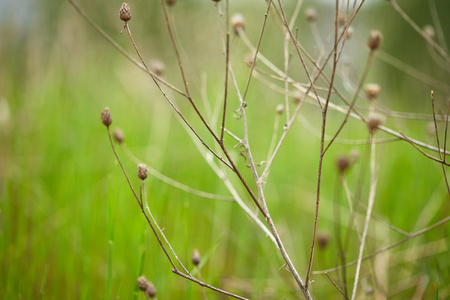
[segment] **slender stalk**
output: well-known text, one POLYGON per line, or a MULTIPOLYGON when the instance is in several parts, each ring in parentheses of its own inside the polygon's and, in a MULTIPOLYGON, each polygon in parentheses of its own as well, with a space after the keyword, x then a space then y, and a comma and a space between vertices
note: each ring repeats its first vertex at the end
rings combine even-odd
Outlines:
POLYGON ((361 241, 360 244, 359 252, 355 274, 355 278, 353 288, 351 299, 354 300, 356 295, 359 279, 360 270, 363 257, 363 254, 370 222, 375 196, 377 183, 376 164, 376 156, 375 149, 376 149, 375 145, 372 141, 373 137, 373 130, 370 136, 371 151, 370 170, 371 176, 371 180, 366 218, 361 241))
MULTIPOLYGON (((376 256, 392 249, 404 243, 421 235, 450 221, 450 216, 449 216, 434 224, 416 232, 401 240, 393 244, 380 249, 362 258, 362 261, 372 258, 376 256)), ((323 274, 337 271, 354 265, 358 263, 358 260, 355 260, 344 265, 337 267, 318 271, 314 271, 313 274, 323 274)))

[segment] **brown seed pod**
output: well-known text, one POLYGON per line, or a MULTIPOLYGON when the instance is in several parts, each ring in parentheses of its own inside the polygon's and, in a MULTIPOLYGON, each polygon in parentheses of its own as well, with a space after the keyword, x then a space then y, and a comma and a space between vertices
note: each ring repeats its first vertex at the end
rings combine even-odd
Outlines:
POLYGON ((349 157, 345 156, 339 156, 336 161, 336 165, 338 169, 339 173, 343 173, 347 170, 350 165, 350 161, 349 157))
POLYGON ((145 292, 146 296, 152 299, 156 297, 157 291, 154 285, 150 282, 148 282, 148 286, 145 292))
POLYGON ((114 138, 115 139, 117 143, 122 144, 124 139, 124 134, 122 130, 118 128, 116 129, 115 129, 113 134, 114 138))
POLYGON ((141 180, 145 180, 147 178, 148 174, 148 169, 146 165, 144 164, 139 164, 138 167, 138 172, 137 170, 138 176, 141 180))
POLYGON ((191 257, 191 262, 196 266, 198 266, 200 264, 201 258, 199 251, 196 249, 195 248, 191 257))
POLYGON ((328 246, 329 242, 330 239, 328 234, 323 232, 321 233, 319 233, 317 237, 318 246, 320 249, 324 249, 328 246))
POLYGON ((140 276, 137 280, 137 283, 140 290, 145 292, 149 286, 150 282, 148 281, 144 275, 140 276))
POLYGON ((373 51, 379 48, 380 45, 382 40, 382 34, 381 32, 377 30, 372 30, 369 36, 368 43, 367 43, 369 48, 373 51))
POLYGON ((371 113, 373 114, 370 114, 367 122, 367 126, 370 132, 373 133, 380 125, 384 123, 384 121, 385 121, 383 116, 375 113, 371 113))
POLYGON ((102 112, 101 115, 101 119, 103 124, 108 127, 112 124, 112 118, 108 107, 105 107, 102 112))
POLYGON ((131 19, 131 13, 129 5, 126 3, 122 3, 121 7, 119 11, 119 16, 122 21, 127 22, 131 19))
POLYGON ((175 4, 176 0, 166 0, 166 4, 169 6, 173 6, 175 4))
POLYGON ((282 115, 284 111, 284 105, 282 104, 278 104, 276 107, 276 112, 278 115, 282 115))

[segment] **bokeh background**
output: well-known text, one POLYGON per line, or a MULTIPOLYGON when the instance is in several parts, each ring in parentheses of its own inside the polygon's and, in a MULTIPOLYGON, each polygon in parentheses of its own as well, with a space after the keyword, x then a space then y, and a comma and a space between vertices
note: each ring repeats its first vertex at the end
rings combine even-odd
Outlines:
MULTIPOLYGON (((137 277, 143 274, 154 283, 161 299, 201 299, 201 288, 170 273, 170 267, 135 202, 110 148, 107 132, 99 118, 103 107, 109 106, 113 117, 113 127, 123 129, 127 147, 142 161, 171 178, 202 191, 229 196, 220 179, 211 171, 171 109, 148 76, 129 62, 89 25, 67 1, 5 1, 0 2, 0 220, 0 299, 145 299, 136 286, 137 277)), ((190 259, 193 249, 198 249, 203 257, 201 273, 206 282, 254 299, 293 299, 299 296, 273 245, 234 202, 202 198, 186 193, 150 176, 147 181, 148 199, 153 212, 181 259, 191 268, 190 259)), ((296 125, 273 166, 266 189, 269 206, 287 248, 304 279, 312 234, 319 148, 320 113, 314 105, 305 106, 303 116, 307 123, 296 125)), ((408 232, 415 232, 448 216, 450 208, 441 166, 427 159, 404 141, 379 145, 379 179, 375 209, 377 215, 408 232)), ((214 104, 223 96, 224 68, 217 11, 213 1, 180 0, 171 8, 191 91, 196 101, 214 104)), ((445 224, 391 251, 384 259, 385 296, 395 299, 449 297, 449 225, 445 224)), ((448 70, 437 62, 424 41, 394 10, 387 0, 367 1, 354 21, 354 36, 349 41, 346 56, 357 74, 361 74, 368 51, 365 45, 370 30, 379 29, 385 35, 381 51, 449 86, 448 70)), ((376 57, 367 80, 381 84, 380 104, 394 111, 431 115, 430 90, 435 89, 437 112, 445 113, 449 95, 448 89, 435 87, 376 57)), ((324 169, 319 232, 329 240, 328 246, 317 250, 313 270, 336 266, 334 206, 339 183, 334 159, 341 154, 359 153, 359 159, 346 176, 349 184, 355 191, 365 164, 365 145, 336 143, 327 154, 324 169)), ((182 84, 159 1, 129 1, 134 16, 130 23, 135 39, 147 61, 160 60, 165 64, 164 78, 179 88, 182 84)), ((285 97, 254 78, 247 95, 250 139, 256 161, 266 159, 276 117, 275 108, 285 97)), ((120 45, 135 56, 128 37, 120 34, 123 24, 118 18, 119 1, 79 0, 79 5, 120 45)), ((297 23, 299 39, 311 53, 317 51, 311 29, 304 16, 305 8, 313 6, 318 12, 317 28, 324 40, 333 22, 333 1, 304 1, 297 23)), ((230 1, 230 13, 240 12, 246 19, 245 30, 251 41, 256 44, 266 5, 262 0, 230 1)), ((262 53, 281 69, 284 65, 283 36, 270 16, 261 48, 262 53)), ((387 118, 387 125, 434 146, 435 141, 427 120, 387 118)), ((239 86, 244 88, 249 70, 243 61, 248 50, 237 36, 231 35, 231 55, 239 86)), ((403 238, 373 219, 367 254, 403 238)), ((409 0, 398 2, 420 27, 433 23, 428 1, 409 0)), ((314 275, 310 291, 320 299, 339 299, 339 295, 324 275, 314 275)), ((446 40, 450 38, 450 1, 437 0, 438 13, 446 40)), ((351 120, 341 136, 346 138, 365 139, 368 133, 364 124, 351 120)), ((202 136, 207 134, 184 99, 168 92, 202 136)), ((371 293, 376 285, 369 275, 362 277, 361 298, 384 297, 379 292, 371 293)), ((136 164, 119 149, 119 153, 135 187, 140 185, 135 173, 136 164)), ((230 130, 242 134, 241 124, 230 111, 227 121, 230 130)), ((294 53, 291 69, 298 79, 307 82, 294 53)), ((238 109, 237 95, 230 92, 230 108, 238 109)), ((364 275, 377 268, 373 262, 363 264, 364 275)), ((330 124, 338 124, 343 115, 332 112, 330 124)), ((355 238, 348 255, 355 259, 358 246, 355 238)), ((291 15, 296 2, 285 1, 287 14, 291 15)), ((367 178, 362 190, 362 202, 367 201, 367 178)), ((243 168, 245 163, 234 149, 233 154, 243 168)), ((207 291, 209 299, 221 299, 220 295, 207 291)), ((344 87, 342 78, 338 77, 337 86, 344 87)), ((228 138, 230 149, 236 144, 228 138)), ((342 194, 342 207, 347 206, 342 194)), ((233 181, 240 192, 242 186, 233 181)))

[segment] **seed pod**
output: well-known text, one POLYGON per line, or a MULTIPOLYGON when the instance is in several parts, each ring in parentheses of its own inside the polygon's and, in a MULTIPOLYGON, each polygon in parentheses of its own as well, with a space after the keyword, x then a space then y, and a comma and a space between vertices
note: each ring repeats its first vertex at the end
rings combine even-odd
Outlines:
POLYGON ((347 170, 350 165, 350 159, 346 156, 339 156, 336 161, 336 165, 340 174, 344 173, 347 170))
POLYGON ((328 234, 323 232, 318 234, 317 239, 318 245, 320 249, 324 249, 328 246, 329 240, 330 239, 328 234))
POLYGON ((122 130, 118 128, 116 129, 115 129, 113 134, 114 138, 115 139, 117 143, 122 144, 122 143, 124 139, 124 134, 122 130))
POLYGON ((108 107, 105 107, 102 112, 101 117, 102 122, 105 126, 109 127, 112 123, 112 118, 108 107))
POLYGON ((163 62, 159 60, 152 60, 150 63, 150 68, 157 76, 161 76, 163 75, 165 70, 165 66, 163 62))
POLYGON ((166 4, 169 6, 173 6, 175 4, 176 0, 166 0, 166 4))
POLYGON ((425 25, 423 29, 423 30, 426 35, 427 36, 431 38, 432 39, 434 39, 435 35, 435 31, 433 27, 430 25, 425 25))
POLYGON ((200 264, 201 258, 199 251, 196 249, 195 248, 191 257, 191 262, 196 266, 198 266, 200 264))
POLYGON ((145 180, 147 178, 148 174, 148 169, 146 165, 144 164, 139 164, 138 167, 138 176, 141 180, 145 180))
POLYGON ((317 11, 313 8, 307 8, 305 12, 305 15, 308 22, 313 22, 317 21, 317 11))
POLYGON ((127 22, 131 19, 131 13, 129 5, 126 3, 122 3, 121 7, 119 11, 119 16, 122 21, 127 22))
POLYGON ((303 93, 297 90, 292 94, 294 95, 292 95, 294 102, 295 103, 297 104, 300 103, 301 100, 304 95, 303 93))
POLYGON ((140 290, 145 292, 149 286, 150 283, 149 282, 143 274, 142 276, 140 276, 137 280, 138 286, 140 290))
POLYGON ((282 115, 284 111, 284 105, 282 104, 278 104, 276 108, 276 112, 278 115, 282 115))
POLYGON ((380 91, 380 85, 372 83, 371 84, 367 84, 365 87, 366 95, 370 101, 372 101, 376 99, 380 91))
POLYGON ((377 30, 372 30, 369 36, 368 43, 367 43, 369 48, 373 51, 379 48, 380 45, 382 40, 382 34, 381 32, 377 30))
POLYGON ((367 123, 368 128, 371 133, 375 133, 374 132, 380 125, 384 123, 384 118, 382 115, 374 113, 373 113, 369 115, 369 117, 367 123))
POLYGON ((236 13, 238 14, 234 14, 231 19, 231 24, 233 28, 234 28, 236 33, 240 30, 244 30, 245 20, 242 14, 236 13))
POLYGON ((148 297, 152 299, 156 297, 157 291, 154 285, 150 282, 148 282, 148 286, 145 292, 147 296, 148 297))

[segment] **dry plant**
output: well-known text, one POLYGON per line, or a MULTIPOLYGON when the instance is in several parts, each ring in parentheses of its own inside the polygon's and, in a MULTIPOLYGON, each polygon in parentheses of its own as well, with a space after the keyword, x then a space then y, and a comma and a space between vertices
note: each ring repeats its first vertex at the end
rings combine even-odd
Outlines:
MULTIPOLYGON (((432 116, 394 112, 378 104, 380 85, 366 81, 375 57, 383 60, 446 93, 450 91, 449 86, 397 61, 380 50, 384 36, 377 30, 371 31, 365 44, 367 55, 363 71, 353 78, 344 75, 347 62, 342 62, 347 43, 353 36, 352 23, 366 1, 335 1, 333 21, 327 37, 323 39, 318 30, 317 13, 314 9, 305 9, 301 0, 297 1, 294 11, 287 16, 284 3, 280 0, 265 0, 266 10, 260 17, 259 36, 247 37, 245 19, 241 14, 230 16, 230 4, 228 0, 219 0, 202 4, 215 6, 222 43, 224 80, 222 100, 216 103, 221 112, 218 118, 202 112, 199 106, 202 102, 192 96, 182 56, 182 49, 174 28, 175 20, 169 9, 176 2, 160 0, 162 12, 175 55, 183 86, 177 87, 161 77, 165 65, 157 61, 149 68, 131 31, 132 12, 126 3, 122 4, 119 15, 124 24, 123 31, 129 38, 138 60, 121 47, 107 34, 73 1, 69 0, 78 13, 131 62, 150 76, 164 98, 185 125, 187 132, 213 171, 228 190, 231 196, 222 196, 206 193, 169 178, 151 167, 142 164, 123 143, 123 133, 115 130, 114 138, 129 158, 138 163, 138 176, 142 182, 137 193, 117 153, 110 129, 112 119, 108 107, 102 111, 102 122, 107 128, 112 149, 124 173, 134 197, 172 267, 172 272, 205 288, 239 299, 246 298, 205 283, 200 272, 200 254, 195 250, 191 260, 198 270, 196 277, 188 271, 159 226, 148 205, 144 182, 149 173, 174 187, 199 196, 219 200, 235 201, 256 225, 271 241, 275 249, 284 260, 284 267, 291 275, 303 297, 312 300, 311 288, 314 275, 324 274, 344 299, 357 299, 366 280, 361 277, 363 261, 372 260, 372 279, 377 282, 378 270, 375 260, 379 255, 446 223, 450 220, 448 216, 430 225, 419 228, 413 232, 406 232, 374 213, 381 156, 377 155, 378 144, 396 141, 406 142, 435 163, 440 163, 449 195, 450 191, 446 173, 447 137, 449 106, 445 114, 436 113, 434 94, 431 90, 432 116), (286 140, 292 135, 291 130, 300 121, 309 130, 317 132, 320 141, 314 216, 311 225, 312 237, 307 265, 295 266, 284 243, 291 237, 280 235, 271 214, 270 201, 266 198, 265 187, 270 172, 286 140), (362 177, 367 166, 369 179, 368 193, 364 192, 362 179, 355 191, 351 191, 346 178, 347 171, 355 161, 354 156, 340 156, 336 161, 339 178, 334 221, 336 225, 337 256, 336 267, 325 270, 313 270, 316 249, 328 245, 328 237, 318 233, 323 183, 323 166, 330 149, 335 143, 367 144, 367 152, 363 160, 362 177), (257 108, 248 104, 248 93, 254 80, 260 81, 268 88, 283 95, 285 103, 276 107, 276 120, 266 160, 261 164, 254 158, 248 131, 247 110, 257 108), (423 142, 385 125, 388 117, 395 118, 428 118, 432 121, 437 146, 423 142), (269 17, 285 40, 283 47, 284 65, 279 67, 260 52, 269 17), (244 88, 240 87, 233 69, 230 38, 234 34, 245 44, 250 54, 244 59, 250 69, 244 88), (404 238, 380 249, 367 251, 371 220, 375 220, 385 228, 401 234, 404 238), (316 53, 310 53, 300 41, 294 23, 304 11, 316 43, 316 53), (186 99, 206 130, 208 138, 203 137, 180 110, 173 98, 175 94, 186 99), (347 140, 339 137, 351 118, 367 125, 367 140, 347 140), (300 113, 306 103, 314 105, 321 115, 321 130, 309 129, 300 113), (347 230, 343 235, 340 229, 342 220, 340 199, 342 189, 348 202, 347 230), (234 114, 243 127, 241 137, 227 128, 227 114, 234 114), (348 256, 351 236, 358 239, 357 256, 352 259, 348 256), (293 63, 301 66, 307 82, 299 81, 291 70, 293 63), (343 115, 339 126, 329 126, 330 113, 343 115), (240 194, 240 188, 232 183, 231 176, 237 177, 246 193, 240 194), (237 142, 237 149, 231 148, 225 141, 226 135, 237 142), (439 139, 438 122, 444 124, 443 141, 439 139), (239 98, 239 103, 230 103, 230 93, 239 98), (368 99, 369 108, 356 104, 368 99), (356 265, 355 271, 350 275, 347 267, 356 265), (246 178, 247 167, 251 170, 251 179, 246 178), (278 136, 278 128, 284 123, 282 133, 278 136), (240 158, 244 160, 244 167, 238 167, 240 158), (384 137, 376 138, 379 132, 385 132, 384 137), (358 215, 362 217, 363 222, 358 222, 358 215), (329 275, 338 272, 334 279, 329 275), (345 91, 337 86, 347 87, 345 91)), ((389 0, 393 8, 419 34, 445 69, 450 71, 450 60, 441 28, 437 27, 439 39, 435 41, 433 28, 421 29, 401 8, 394 0, 389 0)), ((389 295, 380 283, 374 287, 385 297, 389 295)), ((142 277, 140 287, 145 293, 148 289, 146 278, 142 277)), ((433 0, 430 9, 437 16, 433 0)))

